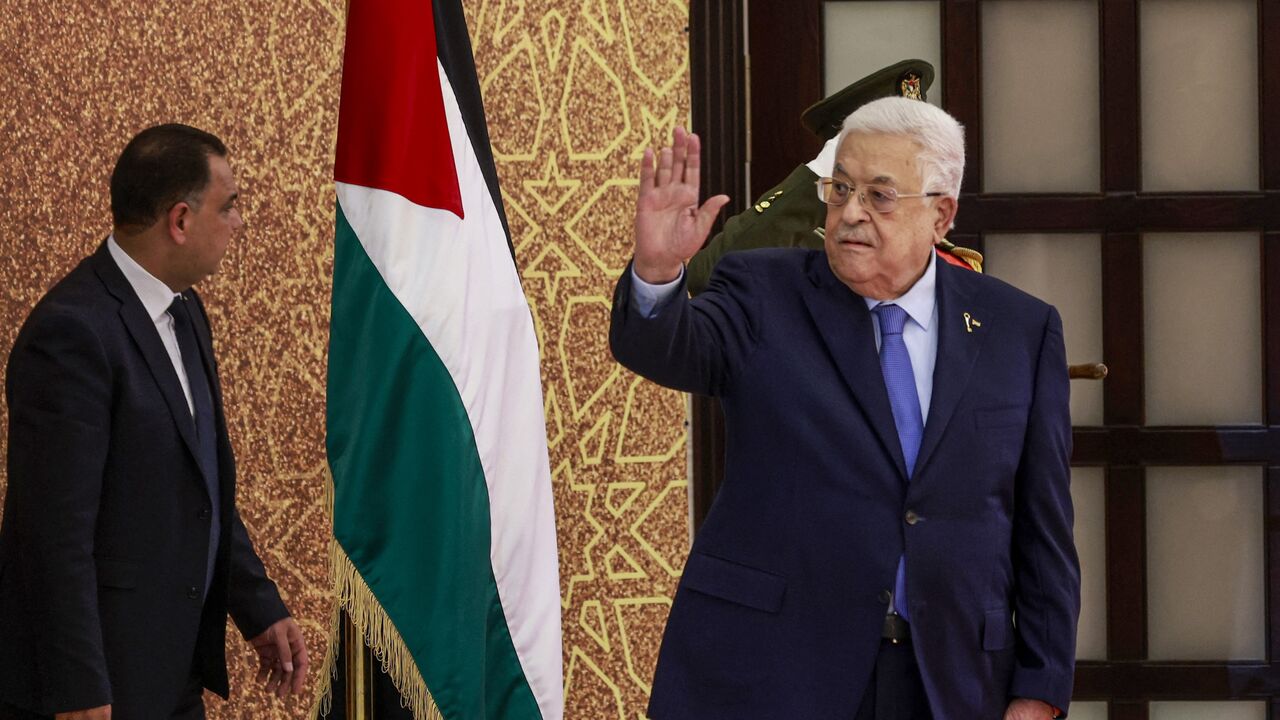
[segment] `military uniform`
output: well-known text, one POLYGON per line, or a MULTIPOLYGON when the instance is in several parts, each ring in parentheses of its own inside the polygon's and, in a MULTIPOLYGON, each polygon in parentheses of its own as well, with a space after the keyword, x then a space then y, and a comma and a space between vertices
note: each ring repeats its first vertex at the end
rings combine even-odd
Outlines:
POLYGON ((809 249, 822 249, 824 239, 814 230, 823 226, 827 207, 816 197, 815 184, 819 176, 805 165, 800 165, 791 172, 786 179, 763 194, 752 207, 730 218, 719 233, 689 261, 687 269, 687 286, 691 294, 697 295, 706 289, 714 265, 728 252, 773 247, 797 247, 809 249))

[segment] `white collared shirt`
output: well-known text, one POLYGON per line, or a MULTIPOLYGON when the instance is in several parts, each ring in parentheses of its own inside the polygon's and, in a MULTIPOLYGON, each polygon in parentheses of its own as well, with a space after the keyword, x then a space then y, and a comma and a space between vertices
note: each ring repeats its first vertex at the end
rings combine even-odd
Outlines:
MULTIPOLYGON (((936 253, 931 249, 928 264, 923 275, 905 294, 895 299, 885 301, 863 298, 869 310, 884 302, 898 305, 906 311, 909 321, 904 325, 903 340, 909 354, 921 409, 921 416, 927 422, 931 402, 932 386, 938 343, 936 285, 936 253)), ((675 293, 683 274, 683 267, 680 275, 671 282, 657 285, 648 283, 641 279, 632 268, 632 298, 638 313, 651 318, 660 304, 675 293)), ((878 316, 872 313, 873 324, 877 353, 881 342, 878 316)))
POLYGON ((172 318, 168 312, 170 305, 180 295, 174 292, 163 282, 153 276, 122 249, 112 235, 107 241, 109 253, 126 278, 141 302, 147 314, 153 322, 179 380, 190 411, 194 418, 194 406, 189 381, 184 368, 172 318))

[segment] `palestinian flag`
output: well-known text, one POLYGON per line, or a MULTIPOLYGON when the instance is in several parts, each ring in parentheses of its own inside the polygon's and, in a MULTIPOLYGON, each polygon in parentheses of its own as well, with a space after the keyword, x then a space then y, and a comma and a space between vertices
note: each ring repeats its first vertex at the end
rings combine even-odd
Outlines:
POLYGON ((459 0, 350 0, 335 167, 337 210, 328 375, 327 452, 333 483, 333 558, 337 596, 419 719, 562 718, 563 700, 558 564, 537 344, 530 311, 520 285, 503 209, 467 29, 459 0))

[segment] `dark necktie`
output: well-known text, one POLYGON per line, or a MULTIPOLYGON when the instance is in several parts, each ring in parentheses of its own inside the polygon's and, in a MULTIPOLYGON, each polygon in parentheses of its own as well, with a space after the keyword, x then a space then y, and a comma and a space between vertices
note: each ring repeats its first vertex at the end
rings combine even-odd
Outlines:
MULTIPOLYGON (((880 363, 909 479, 913 473, 923 433, 923 418, 910 357, 902 336, 907 314, 903 308, 890 304, 882 304, 873 309, 879 319, 881 338, 880 363)), ((894 591, 894 610, 909 621, 905 580, 905 556, 899 559, 894 591)))
POLYGON ((211 583, 220 535, 220 500, 218 476, 217 441, 211 386, 200 353, 188 306, 184 296, 179 295, 170 306, 168 311, 172 318, 184 369, 186 374, 194 408, 193 419, 196 431, 198 460, 210 498, 210 540, 205 587, 206 594, 211 583))

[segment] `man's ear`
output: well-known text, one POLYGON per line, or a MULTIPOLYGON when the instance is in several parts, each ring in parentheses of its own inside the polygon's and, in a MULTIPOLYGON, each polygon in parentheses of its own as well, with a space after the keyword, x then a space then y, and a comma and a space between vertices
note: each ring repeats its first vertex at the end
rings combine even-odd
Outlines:
POLYGON ((185 243, 185 234, 192 217, 192 209, 188 202, 182 201, 175 204, 168 212, 166 217, 168 233, 171 239, 176 243, 180 245, 185 243))
POLYGON ((955 198, 948 196, 944 196, 936 199, 935 206, 936 212, 934 228, 936 236, 941 237, 945 237, 953 226, 954 220, 958 210, 958 204, 955 198))

